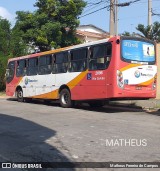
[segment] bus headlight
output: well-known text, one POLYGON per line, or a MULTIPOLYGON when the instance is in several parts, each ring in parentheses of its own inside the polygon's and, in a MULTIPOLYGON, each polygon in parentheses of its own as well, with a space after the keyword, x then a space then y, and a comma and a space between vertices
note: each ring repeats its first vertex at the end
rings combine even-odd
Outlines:
POLYGON ((124 87, 123 74, 121 71, 117 70, 117 83, 120 88, 123 88, 124 87))

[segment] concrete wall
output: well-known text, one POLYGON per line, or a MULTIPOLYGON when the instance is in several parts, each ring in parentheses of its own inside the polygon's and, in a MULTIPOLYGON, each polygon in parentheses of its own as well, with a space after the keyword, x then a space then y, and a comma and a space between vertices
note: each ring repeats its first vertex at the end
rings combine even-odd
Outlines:
POLYGON ((157 70, 158 68, 157 77, 157 93, 156 98, 159 99, 160 99, 160 44, 157 44, 156 46, 156 50, 157 64, 157 70))
POLYGON ((82 35, 78 35, 77 33, 76 37, 78 38, 84 43, 95 41, 102 39, 101 37, 88 36, 82 35))

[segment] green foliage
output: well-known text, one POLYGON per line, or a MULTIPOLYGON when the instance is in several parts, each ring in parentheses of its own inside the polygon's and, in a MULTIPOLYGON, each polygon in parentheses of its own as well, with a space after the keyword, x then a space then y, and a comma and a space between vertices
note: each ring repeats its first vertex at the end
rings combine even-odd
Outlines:
POLYGON ((10 39, 11 33, 10 24, 8 20, 4 19, 1 19, 0 17, 0 91, 3 90, 4 90, 5 86, 4 76, 5 74, 5 70, 7 62, 7 59, 9 58, 5 57, 9 54, 10 44, 10 39))
POLYGON ((21 37, 21 32, 15 28, 13 29, 11 29, 11 25, 7 19, 1 19, 0 17, 0 91, 4 90, 5 88, 5 79, 4 81, 5 76, 5 72, 7 64, 7 62, 10 57, 19 56, 26 54, 26 46, 23 42, 22 38, 21 37))
POLYGON ((82 13, 82 11, 86 4, 83 0, 38 0, 35 4, 37 10, 33 13, 26 11, 27 12, 21 11, 17 11, 17 20, 14 28, 11 28, 11 25, 8 20, 0 18, 0 91, 5 89, 5 84, 4 79, 8 58, 15 57, 25 55, 29 53, 29 49, 33 46, 33 47, 38 46, 41 51, 49 50, 52 48, 57 48, 71 45, 80 43, 80 41, 75 37, 75 33, 76 29, 79 24, 78 16, 82 13))
POLYGON ((7 21, 9 20, 3 19, 0 18, 0 52, 3 52, 3 54, 7 54, 8 52, 9 47, 10 49, 10 34, 11 32, 10 27, 10 23, 7 21))
POLYGON ((7 56, 3 56, 1 52, 0 54, 0 91, 6 90, 5 89, 5 73, 7 64, 8 58, 7 56))
POLYGON ((144 37, 145 37, 151 40, 158 42, 160 42, 160 23, 158 22, 154 22, 152 26, 146 26, 145 28, 145 26, 141 24, 140 23, 136 29, 142 33, 144 37))
POLYGON ((124 36, 130 36, 132 35, 128 32, 126 31, 121 35, 124 36))
POLYGON ((35 12, 31 13, 30 12, 18 11, 17 14, 17 21, 15 27, 22 31, 22 37, 23 41, 27 44, 31 44, 39 47, 41 51, 49 50, 52 48, 62 47, 74 44, 78 44, 80 42, 75 36, 75 31, 77 27, 79 24, 78 16, 82 13, 82 11, 86 4, 83 0, 37 0, 36 4, 34 5, 38 8, 35 12))

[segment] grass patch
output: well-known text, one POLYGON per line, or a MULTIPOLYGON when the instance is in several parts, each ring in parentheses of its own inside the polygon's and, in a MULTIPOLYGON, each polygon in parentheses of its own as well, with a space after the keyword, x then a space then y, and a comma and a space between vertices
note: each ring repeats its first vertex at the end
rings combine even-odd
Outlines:
POLYGON ((6 94, 3 90, 1 93, 0 91, 0 96, 5 96, 6 94))

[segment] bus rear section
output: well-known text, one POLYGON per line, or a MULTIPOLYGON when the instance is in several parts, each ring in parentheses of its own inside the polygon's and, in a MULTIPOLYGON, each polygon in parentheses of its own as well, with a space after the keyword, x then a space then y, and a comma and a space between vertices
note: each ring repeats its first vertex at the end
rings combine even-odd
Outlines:
POLYGON ((145 39, 137 38, 125 37, 121 37, 119 46, 116 47, 120 50, 115 51, 120 52, 118 57, 118 55, 115 57, 119 59, 115 61, 116 65, 117 65, 115 70, 116 80, 116 86, 115 86, 112 98, 131 99, 144 99, 155 98, 156 96, 156 84, 157 70, 155 52, 155 46, 153 42, 145 39))

